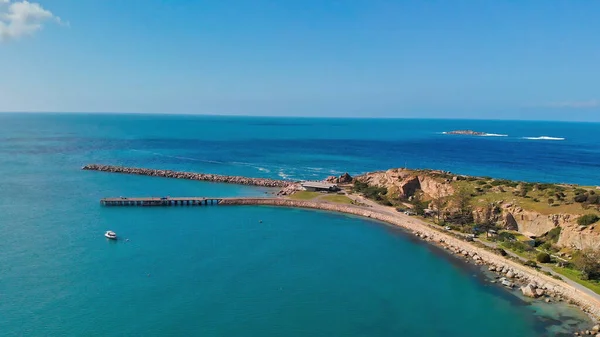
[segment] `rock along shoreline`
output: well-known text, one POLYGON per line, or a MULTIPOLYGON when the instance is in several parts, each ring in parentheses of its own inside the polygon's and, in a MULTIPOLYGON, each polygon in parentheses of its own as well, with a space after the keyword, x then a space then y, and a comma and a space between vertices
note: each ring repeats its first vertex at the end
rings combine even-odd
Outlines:
POLYGON ((600 320, 600 301, 562 281, 553 278, 538 271, 498 255, 485 249, 419 223, 394 217, 386 214, 356 206, 344 205, 322 202, 308 201, 278 198, 228 198, 222 200, 218 205, 253 205, 276 206, 315 209, 350 214, 373 219, 403 228, 424 240, 442 247, 452 253, 479 265, 487 265, 489 270, 504 278, 512 285, 523 285, 520 290, 527 296, 527 292, 532 292, 531 297, 545 298, 546 302, 550 302, 564 300, 577 306, 595 320, 600 320))
POLYGON ((139 175, 170 178, 194 180, 211 182, 226 183, 245 185, 274 188, 284 188, 292 186, 296 182, 263 178, 252 178, 240 176, 231 176, 178 171, 154 169, 125 167, 109 165, 89 164, 82 167, 82 170, 98 171, 105 172, 139 175))

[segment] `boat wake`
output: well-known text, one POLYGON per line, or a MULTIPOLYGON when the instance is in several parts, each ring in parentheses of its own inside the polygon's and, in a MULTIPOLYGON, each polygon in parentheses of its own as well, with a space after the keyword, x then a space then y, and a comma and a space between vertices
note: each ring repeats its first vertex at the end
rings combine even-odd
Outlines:
POLYGON ((538 137, 522 137, 523 139, 532 140, 544 140, 561 141, 566 139, 564 138, 558 137, 540 136, 538 137))

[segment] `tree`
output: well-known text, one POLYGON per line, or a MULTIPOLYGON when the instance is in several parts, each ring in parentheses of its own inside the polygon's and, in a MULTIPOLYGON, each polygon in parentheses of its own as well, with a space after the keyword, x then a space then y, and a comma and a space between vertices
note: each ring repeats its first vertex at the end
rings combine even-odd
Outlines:
POLYGON ((471 192, 468 188, 463 186, 454 193, 452 197, 452 202, 457 212, 452 216, 454 222, 462 225, 474 222, 473 221, 473 214, 471 204, 471 192))
POLYGON ((583 279, 587 280, 596 279, 600 278, 600 250, 590 248, 586 248, 579 253, 576 257, 573 262, 576 268, 581 271, 583 279))
POLYGON ((489 230, 493 228, 495 224, 494 223, 494 209, 495 205, 492 203, 488 203, 482 211, 482 215, 479 220, 479 223, 477 224, 481 230, 486 232, 486 237, 489 237, 489 230))
POLYGON ((432 206, 436 212, 437 222, 439 225, 442 214, 442 213, 446 203, 445 199, 441 196, 441 194, 438 190, 431 202, 432 206))
POLYGON ((422 198, 420 193, 415 193, 412 198, 413 207, 413 211, 418 215, 423 215, 424 213, 425 207, 423 204, 422 198))

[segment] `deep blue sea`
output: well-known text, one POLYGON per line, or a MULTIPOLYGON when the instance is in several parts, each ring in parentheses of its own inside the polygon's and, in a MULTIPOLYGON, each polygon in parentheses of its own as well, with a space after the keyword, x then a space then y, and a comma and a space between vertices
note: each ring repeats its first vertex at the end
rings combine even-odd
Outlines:
POLYGON ((556 336, 577 326, 589 327, 585 316, 570 307, 527 302, 484 280, 479 271, 434 248, 417 242, 397 229, 356 217, 314 211, 258 207, 103 208, 98 199, 109 196, 223 196, 264 195, 268 190, 241 186, 82 171, 80 166, 90 163, 109 164, 288 179, 315 179, 346 172, 353 174, 396 167, 444 169, 458 173, 534 181, 600 184, 600 124, 580 123, 449 120, 401 120, 220 117, 108 114, 0 114, 0 230, 4 236, 0 249, 0 336, 165 336, 556 336), (442 134, 453 129, 470 129, 503 136, 470 137, 442 134), (108 242, 102 235, 109 228, 130 241, 108 242))

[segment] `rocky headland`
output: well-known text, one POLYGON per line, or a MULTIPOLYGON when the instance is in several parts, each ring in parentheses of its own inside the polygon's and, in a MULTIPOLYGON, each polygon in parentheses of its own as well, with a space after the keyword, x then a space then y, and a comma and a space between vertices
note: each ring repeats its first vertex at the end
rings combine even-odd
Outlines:
POLYGON ((436 209, 435 200, 440 200, 441 213, 451 213, 456 206, 453 202, 453 196, 460 190, 468 190, 468 201, 471 206, 475 222, 490 222, 502 228, 516 231, 530 237, 541 237, 556 228, 560 228, 560 235, 556 244, 561 247, 577 249, 590 248, 600 248, 600 223, 587 226, 579 226, 578 219, 586 214, 600 214, 600 198, 596 195, 597 187, 582 187, 573 185, 555 184, 540 184, 505 180, 486 177, 476 177, 453 174, 445 171, 427 170, 392 169, 384 171, 372 172, 355 177, 355 180, 386 189, 386 197, 393 203, 401 204, 417 195, 431 207, 436 209))

